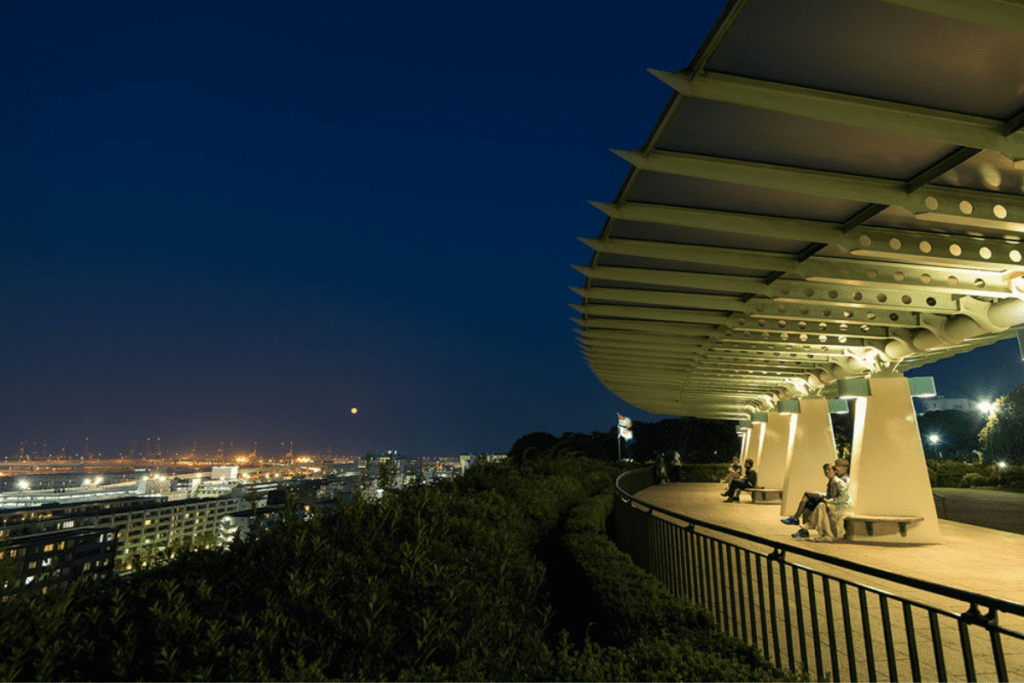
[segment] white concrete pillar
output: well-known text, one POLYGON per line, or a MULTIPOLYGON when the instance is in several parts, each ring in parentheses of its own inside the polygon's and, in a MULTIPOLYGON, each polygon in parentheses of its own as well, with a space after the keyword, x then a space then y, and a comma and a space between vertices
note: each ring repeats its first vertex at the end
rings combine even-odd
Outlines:
POLYGON ((760 457, 755 467, 758 477, 758 487, 781 489, 783 485, 787 456, 792 435, 793 415, 769 412, 760 457))
POLYGON ((871 541, 904 544, 941 543, 937 516, 914 407, 907 379, 902 377, 869 379, 870 397, 856 397, 850 478, 854 514, 870 515, 922 517, 923 521, 907 526, 906 537, 901 536, 896 524, 875 524, 871 541))
POLYGON ((805 491, 826 491, 827 481, 822 472, 822 464, 835 462, 836 450, 828 400, 823 398, 800 399, 800 412, 794 415, 795 426, 786 464, 780 513, 784 517, 794 514, 805 491))
POLYGON ((744 451, 740 461, 741 466, 744 466, 745 460, 749 459, 754 461, 756 470, 760 460, 764 440, 766 423, 758 421, 754 421, 750 430, 748 430, 749 437, 744 451))

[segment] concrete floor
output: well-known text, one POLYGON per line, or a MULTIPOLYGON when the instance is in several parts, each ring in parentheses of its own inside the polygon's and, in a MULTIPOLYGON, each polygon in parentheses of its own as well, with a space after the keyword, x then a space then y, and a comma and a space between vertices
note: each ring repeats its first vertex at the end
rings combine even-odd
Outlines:
MULTIPOLYGON (((723 487, 717 484, 683 484, 656 485, 637 494, 637 499, 690 518, 745 532, 782 545, 808 549, 826 556, 842 559, 906 576, 1020 603, 1024 601, 1024 534, 939 519, 942 543, 933 545, 893 545, 858 541, 852 542, 818 543, 791 538, 794 527, 781 524, 778 503, 751 504, 742 496, 743 503, 723 504, 719 494, 723 487)), ((956 508, 959 518, 989 519, 1005 517, 1009 526, 1024 524, 1024 495, 997 491, 973 491, 965 489, 947 489, 938 492, 946 496, 947 514, 956 508)), ((967 610, 968 604, 795 555, 787 555, 786 561, 829 576, 879 589, 894 595, 958 614, 967 610)), ((1012 680, 1024 680, 1024 641, 1004 635, 1003 644, 1012 680)), ((946 643, 949 680, 964 680, 956 670, 957 662, 961 662, 954 622, 950 620, 952 632, 942 640, 946 643)), ((979 658, 979 680, 995 680, 990 656, 983 653, 987 636, 979 631, 975 647, 979 658)), ((1024 633, 1024 617, 1000 614, 999 626, 1024 633)), ((750 543, 736 544, 764 553, 766 547, 750 543)), ((720 535, 708 530, 707 535, 716 537, 720 535)), ((732 543, 736 539, 720 536, 732 543)))

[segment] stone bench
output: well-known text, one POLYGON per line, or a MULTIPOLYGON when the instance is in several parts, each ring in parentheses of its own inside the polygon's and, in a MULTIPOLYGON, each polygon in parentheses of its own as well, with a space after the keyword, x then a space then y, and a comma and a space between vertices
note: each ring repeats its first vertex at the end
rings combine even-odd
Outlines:
POLYGON ((874 525, 880 523, 897 524, 901 537, 906 537, 908 524, 916 523, 923 521, 923 517, 895 516, 852 514, 844 517, 844 539, 851 540, 855 535, 854 530, 855 524, 859 522, 864 524, 868 536, 874 536, 874 525))
POLYGON ((754 488, 742 489, 740 493, 747 493, 751 495, 751 503, 755 503, 759 500, 762 502, 767 502, 769 495, 779 498, 781 500, 783 489, 765 488, 756 487, 754 488))

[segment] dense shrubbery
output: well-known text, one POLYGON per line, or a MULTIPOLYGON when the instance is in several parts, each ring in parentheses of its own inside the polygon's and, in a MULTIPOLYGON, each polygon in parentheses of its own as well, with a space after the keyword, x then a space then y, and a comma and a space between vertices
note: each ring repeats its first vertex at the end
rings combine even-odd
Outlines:
POLYGON ((358 501, 304 522, 291 515, 256 539, 237 543, 227 550, 190 553, 156 570, 101 584, 79 584, 60 595, 18 596, 0 605, 0 677, 6 679, 71 680, 435 680, 768 679, 781 675, 748 646, 718 632, 705 611, 677 600, 615 548, 604 533, 615 467, 588 459, 553 456, 530 453, 520 465, 478 465, 452 485, 416 488, 388 495, 379 505, 358 501))

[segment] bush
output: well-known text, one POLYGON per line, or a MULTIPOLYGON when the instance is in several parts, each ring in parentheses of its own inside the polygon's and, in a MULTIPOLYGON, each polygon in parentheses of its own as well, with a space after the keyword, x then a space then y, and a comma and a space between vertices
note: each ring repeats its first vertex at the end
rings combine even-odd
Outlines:
POLYGON ((603 530, 612 507, 612 496, 602 495, 581 503, 567 515, 561 540, 580 579, 574 583, 576 610, 588 624, 582 642, 574 647, 565 636, 555 655, 556 678, 564 680, 800 680, 796 674, 775 667, 755 648, 719 631, 710 611, 676 597, 657 579, 637 566, 608 539, 603 530))
POLYGON ((972 472, 965 475, 961 481, 959 486, 962 488, 968 488, 981 486, 985 486, 989 477, 987 475, 975 472, 972 472))
POLYGON ((731 463, 705 463, 701 464, 684 464, 679 467, 680 481, 684 482, 699 483, 716 483, 721 481, 725 477, 729 470, 731 463))

